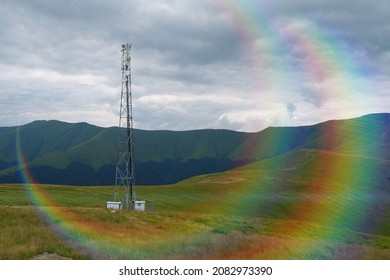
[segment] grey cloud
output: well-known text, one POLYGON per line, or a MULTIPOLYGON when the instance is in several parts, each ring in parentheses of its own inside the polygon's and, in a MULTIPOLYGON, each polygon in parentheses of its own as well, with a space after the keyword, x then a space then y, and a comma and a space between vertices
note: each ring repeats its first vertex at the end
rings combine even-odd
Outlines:
POLYGON ((379 0, 374 2, 366 0, 345 1, 333 0, 324 1, 322 0, 303 0, 289 1, 277 0, 273 3, 277 8, 273 10, 273 17, 285 16, 294 17, 304 17, 322 25, 335 35, 350 41, 352 43, 359 44, 374 51, 382 51, 388 47, 389 39, 383 41, 383 36, 389 28, 389 3, 385 0, 379 0))
POLYGON ((295 104, 293 103, 287 103, 286 108, 290 117, 294 117, 293 116, 296 110, 297 109, 295 104))
MULTIPOLYGON (((328 95, 322 94, 332 81, 314 81, 303 65, 304 58, 298 44, 279 44, 281 49, 268 51, 267 45, 272 38, 265 38, 254 31, 253 46, 254 55, 248 55, 230 15, 214 8, 208 0, 201 1, 81 0, 3 0, 0 9, 0 70, 2 75, 0 79, 0 126, 14 122, 13 112, 23 113, 26 122, 38 117, 42 118, 63 117, 67 120, 79 120, 107 126, 115 125, 120 89, 120 44, 127 41, 133 43, 133 92, 135 100, 135 119, 138 127, 152 129, 183 129, 213 127, 223 127, 237 129, 260 129, 269 124, 292 124, 287 115, 302 116, 302 121, 307 122, 309 113, 302 114, 301 108, 313 110, 326 110, 328 95), (144 97, 170 96, 169 105, 163 98, 152 100, 144 97), (33 105, 28 107, 19 103, 27 97, 33 105), (275 111, 266 110, 278 102, 275 111), (280 113, 286 116, 276 118, 280 113), (302 108, 301 103, 309 104, 302 108)), ((254 18, 252 24, 260 17, 256 9, 261 9, 275 37, 280 36, 277 24, 283 20, 292 24, 303 19, 314 24, 341 48, 349 51, 367 73, 363 73, 377 88, 377 95, 385 98, 387 93, 385 88, 390 74, 389 40, 386 36, 389 30, 387 1, 348 1, 276 0, 268 5, 253 5, 252 15, 242 15, 254 18)), ((317 121, 320 113, 312 111, 313 120, 317 121)), ((239 9, 243 3, 238 1, 234 3, 239 9)), ((298 118, 294 124, 300 124, 298 118)))

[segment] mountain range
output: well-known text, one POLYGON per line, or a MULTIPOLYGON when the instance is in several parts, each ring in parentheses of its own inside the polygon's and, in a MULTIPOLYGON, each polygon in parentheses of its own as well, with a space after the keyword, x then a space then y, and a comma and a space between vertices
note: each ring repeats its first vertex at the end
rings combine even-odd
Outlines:
MULTIPOLYGON (((158 131, 134 130, 134 150, 136 185, 160 185, 174 183, 197 175, 215 173, 233 169, 247 164, 270 159, 293 152, 296 157, 308 150, 314 150, 358 156, 366 159, 390 162, 390 114, 381 114, 372 114, 348 120, 333 120, 309 126, 291 127, 270 127, 255 133, 240 132, 220 129, 209 129, 186 131, 158 131)), ((52 120, 50 121, 37 121, 17 127, 0 127, 0 183, 19 183, 23 181, 21 174, 22 169, 28 166, 30 172, 37 182, 49 184, 88 185, 113 185, 115 180, 115 168, 118 127, 103 128, 85 123, 68 123, 52 120)))

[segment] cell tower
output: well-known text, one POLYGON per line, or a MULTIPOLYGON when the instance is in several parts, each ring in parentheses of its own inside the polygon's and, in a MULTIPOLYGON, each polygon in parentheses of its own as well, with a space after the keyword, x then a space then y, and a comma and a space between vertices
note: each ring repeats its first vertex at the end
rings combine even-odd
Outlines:
POLYGON ((122 44, 122 62, 121 66, 122 74, 121 99, 120 106, 119 127, 118 132, 117 155, 114 200, 116 202, 122 202, 125 209, 132 209, 136 198, 135 183, 134 168, 133 145, 133 127, 132 104, 131 81, 131 44, 122 44), (124 189, 124 197, 120 195, 120 191, 124 189))

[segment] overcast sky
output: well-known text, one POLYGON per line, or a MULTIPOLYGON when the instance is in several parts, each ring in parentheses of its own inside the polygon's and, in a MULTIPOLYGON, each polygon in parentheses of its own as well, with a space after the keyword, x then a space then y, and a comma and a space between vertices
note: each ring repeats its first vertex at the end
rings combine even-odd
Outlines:
POLYGON ((0 0, 0 127, 23 124, 36 120, 55 119, 70 122, 86 122, 105 127, 118 125, 121 77, 120 60, 122 42, 132 43, 132 86, 135 128, 185 130, 207 128, 223 128, 244 131, 258 131, 269 126, 293 126, 311 124, 330 119, 348 118, 376 112, 390 112, 390 12, 388 0, 271 0, 248 0, 244 1, 210 0, 145 1, 133 0, 0 0))

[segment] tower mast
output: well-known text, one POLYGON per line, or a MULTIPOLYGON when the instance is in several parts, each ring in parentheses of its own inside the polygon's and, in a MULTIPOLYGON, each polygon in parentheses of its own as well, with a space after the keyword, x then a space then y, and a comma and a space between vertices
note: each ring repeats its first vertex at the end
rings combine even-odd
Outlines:
POLYGON ((132 104, 131 81, 131 44, 122 44, 122 65, 121 63, 122 78, 120 111, 117 150, 117 158, 115 184, 114 201, 123 203, 125 209, 131 209, 136 198, 134 169, 133 146, 133 127, 132 104), (125 190, 124 197, 121 197, 120 192, 121 188, 125 190))

